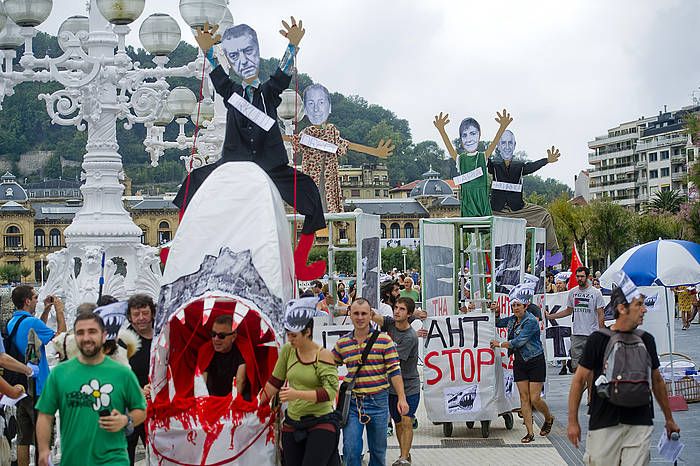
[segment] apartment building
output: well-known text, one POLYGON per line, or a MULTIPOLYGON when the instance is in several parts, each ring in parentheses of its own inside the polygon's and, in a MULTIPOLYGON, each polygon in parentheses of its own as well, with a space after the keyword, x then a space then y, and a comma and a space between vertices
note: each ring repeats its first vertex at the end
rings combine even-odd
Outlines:
POLYGON ((599 136, 589 143, 589 162, 594 168, 589 170, 590 180, 590 193, 592 200, 605 198, 639 212, 656 191, 675 190, 687 194, 688 190, 687 172, 697 157, 696 149, 691 146, 684 127, 684 119, 687 114, 700 111, 700 107, 687 107, 680 110, 670 112, 662 111, 659 115, 626 122, 608 130, 606 135, 599 136))
POLYGON ((359 167, 344 165, 339 167, 339 173, 342 196, 344 200, 363 199, 389 198, 389 193, 390 187, 389 183, 387 166, 378 162, 377 164, 366 164, 359 167))

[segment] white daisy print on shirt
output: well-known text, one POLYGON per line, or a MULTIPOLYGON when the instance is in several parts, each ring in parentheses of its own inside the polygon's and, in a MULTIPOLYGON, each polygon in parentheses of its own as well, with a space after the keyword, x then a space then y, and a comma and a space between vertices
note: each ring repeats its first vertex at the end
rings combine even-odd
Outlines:
POLYGON ((111 401, 110 394, 113 390, 113 386, 110 384, 105 384, 101 386, 97 379, 93 379, 88 384, 84 384, 81 388, 81 392, 92 397, 93 397, 93 410, 98 411, 109 406, 111 401))

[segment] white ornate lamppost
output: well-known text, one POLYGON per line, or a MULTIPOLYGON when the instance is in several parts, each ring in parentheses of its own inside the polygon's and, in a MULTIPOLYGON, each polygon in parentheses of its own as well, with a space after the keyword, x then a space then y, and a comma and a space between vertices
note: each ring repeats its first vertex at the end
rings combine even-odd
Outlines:
MULTIPOLYGON (((83 302, 94 302, 97 297, 102 253, 106 256, 104 293, 123 299, 137 291, 157 296, 161 277, 157 249, 140 244, 141 230, 132 220, 122 202, 124 174, 116 136, 117 120, 123 120, 126 130, 136 123, 150 125, 170 119, 165 103, 170 93, 166 77, 200 77, 206 64, 202 53, 192 62, 180 67, 166 67, 168 54, 179 44, 180 32, 176 21, 166 15, 153 15, 145 21, 140 35, 143 45, 155 55, 155 68, 142 68, 125 53, 125 38, 130 30, 129 25, 141 15, 146 0, 89 0, 89 17, 69 17, 60 28, 59 42, 64 53, 58 57, 35 58, 31 41, 37 33, 36 29, 50 14, 53 0, 4 0, 4 12, 0 8, 0 59, 0 100, 14 93, 14 87, 23 82, 59 82, 63 88, 51 94, 39 94, 39 99, 44 100, 52 123, 88 131, 87 152, 82 163, 82 187, 83 205, 65 232, 66 248, 48 256, 49 277, 41 295, 54 294, 63 297, 69 310, 83 302), (23 43, 26 47, 17 70, 12 66, 17 47, 23 43)), ((182 17, 193 12, 215 24, 225 15, 227 0, 180 0, 182 17)))
MULTIPOLYGON (((303 101, 296 91, 289 89, 285 89, 282 93, 281 98, 281 102, 277 109, 278 116, 282 120, 284 127, 284 131, 286 135, 290 136, 294 134, 298 128, 295 125, 305 116, 303 101)), ((285 147, 288 153, 290 162, 293 166, 293 148, 291 142, 285 141, 285 147)))

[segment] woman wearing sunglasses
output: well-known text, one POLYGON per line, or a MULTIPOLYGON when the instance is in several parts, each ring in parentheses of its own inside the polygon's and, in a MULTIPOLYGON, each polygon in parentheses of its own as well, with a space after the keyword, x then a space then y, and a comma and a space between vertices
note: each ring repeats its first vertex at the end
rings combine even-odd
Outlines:
POLYGON ((332 353, 313 341, 313 318, 318 315, 327 315, 316 310, 317 297, 309 297, 290 301, 285 312, 284 325, 286 332, 287 343, 281 348, 278 360, 270 378, 260 395, 260 404, 267 403, 278 393, 281 401, 288 403, 284 418, 281 436, 284 462, 285 466, 340 466, 340 461, 338 453, 339 425, 333 404, 338 388, 338 374, 332 353))

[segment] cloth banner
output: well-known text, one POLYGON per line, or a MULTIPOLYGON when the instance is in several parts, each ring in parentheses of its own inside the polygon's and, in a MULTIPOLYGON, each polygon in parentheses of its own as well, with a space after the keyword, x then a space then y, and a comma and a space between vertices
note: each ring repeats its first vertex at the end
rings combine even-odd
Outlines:
POLYGON ((434 224, 423 222, 422 227, 423 242, 424 246, 421 250, 422 262, 422 275, 424 310, 431 316, 446 316, 455 314, 454 263, 454 226, 450 224, 434 224))
POLYGON ((495 336, 493 315, 484 313, 472 313, 465 315, 428 317, 424 322, 424 328, 429 332, 424 341, 423 391, 428 418, 433 422, 471 421, 494 420, 499 415, 496 403, 496 358, 493 350, 489 347, 489 343, 495 336))

